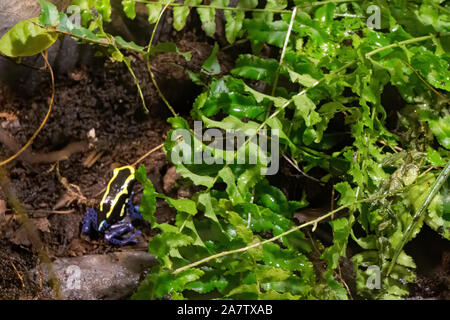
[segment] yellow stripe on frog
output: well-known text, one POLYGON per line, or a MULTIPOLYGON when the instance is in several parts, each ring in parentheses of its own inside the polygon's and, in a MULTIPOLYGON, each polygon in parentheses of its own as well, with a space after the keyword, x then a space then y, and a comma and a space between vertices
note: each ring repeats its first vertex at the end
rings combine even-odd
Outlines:
MULTIPOLYGON (((115 179, 119 173, 121 171, 126 169, 130 170, 130 174, 127 178, 123 184, 123 185, 128 186, 128 185, 132 179, 133 181, 135 174, 135 169, 131 166, 122 166, 124 167, 117 168, 113 170, 113 176, 109 182, 107 186, 107 188, 100 204, 100 210, 103 211, 103 203, 105 202, 106 198, 110 191, 110 187, 112 183, 115 179)), ((115 207, 115 205, 119 199, 121 195, 126 194, 128 193, 128 189, 129 188, 125 187, 116 196, 109 210, 106 215, 106 218, 109 218, 111 214, 115 207)))

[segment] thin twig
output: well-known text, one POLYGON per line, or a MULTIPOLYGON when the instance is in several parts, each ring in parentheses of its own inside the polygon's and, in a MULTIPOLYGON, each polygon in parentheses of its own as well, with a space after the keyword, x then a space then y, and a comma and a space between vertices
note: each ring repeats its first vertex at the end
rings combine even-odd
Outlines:
POLYGON ((306 177, 316 182, 321 183, 321 181, 307 174, 303 171, 289 158, 284 154, 283 155, 283 156, 287 162, 291 164, 296 170, 306 177))
POLYGON ((410 67, 424 84, 425 83, 426 87, 427 86, 437 95, 441 97, 444 101, 448 102, 449 100, 450 99, 439 92, 432 86, 426 81, 422 78, 420 74, 406 61, 405 61, 401 60, 410 67))
POLYGON ((160 149, 164 146, 164 143, 161 144, 155 147, 149 151, 137 160, 132 164, 131 165, 132 167, 136 167, 136 165, 149 156, 156 151, 160 149))
POLYGON ((400 192, 404 191, 407 187, 401 188, 389 194, 377 195, 360 200, 353 201, 353 202, 342 206, 316 219, 294 227, 278 235, 266 240, 259 242, 253 244, 242 248, 226 251, 210 256, 174 270, 172 273, 177 274, 181 272, 190 268, 195 267, 202 264, 214 259, 228 255, 247 251, 251 249, 277 240, 294 232, 304 228, 311 225, 317 225, 321 221, 347 208, 363 203, 385 198, 393 195, 400 192))
POLYGON ((280 59, 276 72, 274 82, 272 89, 272 96, 274 96, 278 84, 280 71, 285 55, 286 51, 289 41, 292 30, 296 15, 297 11, 297 7, 294 7, 293 11, 292 12, 290 23, 288 29, 280 58, 280 59))
POLYGON ((435 36, 433 35, 430 35, 426 36, 418 37, 406 40, 396 43, 391 44, 383 47, 381 47, 366 54, 366 58, 369 58, 374 55, 382 51, 393 48, 413 43, 420 42, 432 39, 435 36))
POLYGON ((177 114, 162 92, 156 81, 155 77, 151 69, 150 60, 150 54, 153 42, 153 40, 155 36, 157 28, 162 17, 165 11, 170 4, 172 2, 168 2, 162 9, 155 24, 149 43, 147 50, 146 60, 147 64, 147 68, 153 83, 160 97, 174 116, 175 116, 176 118, 177 114))
POLYGON ((22 288, 25 288, 25 285, 23 277, 19 272, 13 262, 11 262, 11 264, 16 273, 22 284, 22 288))
POLYGON ((340 264, 338 261, 338 270, 339 276, 338 274, 340 282, 343 284, 351 300, 353 300, 353 298, 350 290, 349 287, 343 278, 342 275, 340 264))

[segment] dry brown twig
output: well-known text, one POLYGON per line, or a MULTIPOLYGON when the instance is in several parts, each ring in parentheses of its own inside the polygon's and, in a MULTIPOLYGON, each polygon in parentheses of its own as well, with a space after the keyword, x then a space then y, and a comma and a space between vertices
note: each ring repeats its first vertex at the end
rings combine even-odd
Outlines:
POLYGON ((17 275, 21 282, 22 286, 22 288, 25 288, 25 285, 23 277, 17 269, 13 262, 11 262, 11 264, 17 275))

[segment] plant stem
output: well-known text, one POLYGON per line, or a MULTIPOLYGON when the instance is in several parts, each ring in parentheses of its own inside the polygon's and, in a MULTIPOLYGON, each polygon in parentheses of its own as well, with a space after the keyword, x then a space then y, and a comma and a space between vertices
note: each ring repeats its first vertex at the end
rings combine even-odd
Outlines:
POLYGON ((183 271, 207 262, 214 259, 228 255, 236 253, 244 252, 256 247, 261 246, 267 243, 275 241, 285 236, 301 229, 307 226, 311 225, 315 225, 319 222, 349 207, 365 202, 369 202, 391 196, 395 194, 404 190, 404 187, 389 194, 378 195, 370 197, 365 199, 359 200, 353 202, 342 206, 316 219, 292 228, 291 229, 269 239, 259 242, 253 244, 242 248, 222 252, 205 258, 197 261, 188 265, 181 267, 173 271, 173 274, 177 274, 183 271))
POLYGON ((175 116, 176 118, 177 114, 162 92, 157 83, 153 73, 151 69, 150 60, 149 56, 150 54, 153 41, 158 26, 163 14, 169 5, 171 5, 171 1, 170 1, 163 7, 159 15, 154 27, 149 43, 147 50, 147 54, 146 61, 148 71, 151 77, 153 83, 160 97, 174 116, 175 116))
POLYGON ((450 14, 450 10, 435 3, 431 3, 432 6, 439 10, 446 12, 448 14, 450 14))
POLYGON ((433 185, 429 193, 419 209, 414 215, 412 221, 409 225, 403 237, 401 242, 396 249, 388 269, 387 274, 388 275, 390 274, 397 261, 398 257, 402 251, 404 246, 408 241, 411 237, 412 233, 416 228, 419 222, 422 218, 426 212, 426 210, 432 201, 443 185, 447 180, 450 174, 450 161, 449 161, 439 175, 433 185))
POLYGON ((430 35, 426 36, 418 37, 406 40, 396 43, 379 48, 370 52, 366 54, 366 58, 370 58, 371 56, 376 54, 382 51, 393 48, 413 43, 425 41, 433 38, 435 36, 433 35, 430 35))
POLYGON ((149 111, 146 105, 143 93, 139 82, 131 66, 131 63, 125 58, 124 59, 125 64, 133 78, 139 93, 144 109, 147 114, 149 113, 149 111))
MULTIPOLYGON (((279 78, 280 69, 284 59, 287 47, 292 30, 297 11, 297 7, 294 7, 293 11, 292 12, 290 23, 288 29, 280 58, 279 64, 276 71, 274 82, 271 95, 274 96, 278 84, 279 78)), ((268 110, 270 113, 270 108, 268 110)))

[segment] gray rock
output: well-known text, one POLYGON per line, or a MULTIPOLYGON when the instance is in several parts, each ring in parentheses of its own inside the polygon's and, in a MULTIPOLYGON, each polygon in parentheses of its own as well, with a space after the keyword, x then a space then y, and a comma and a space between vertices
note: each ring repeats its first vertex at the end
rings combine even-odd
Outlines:
MULTIPOLYGON (((58 259, 53 262, 53 270, 60 281, 62 294, 64 299, 73 300, 99 300, 124 299, 129 297, 137 287, 145 274, 153 265, 157 264, 155 257, 143 251, 126 251, 100 255, 91 255, 69 258, 64 258, 58 259)), ((33 271, 31 277, 38 279, 37 272, 33 271)), ((44 280, 47 281, 48 277, 44 273, 44 280)))
POLYGON ((32 0, 15 0, 11 1, 0 1, 0 37, 4 35, 10 28, 20 21, 23 20, 34 17, 39 15, 40 10, 40 6, 38 1, 32 0))

